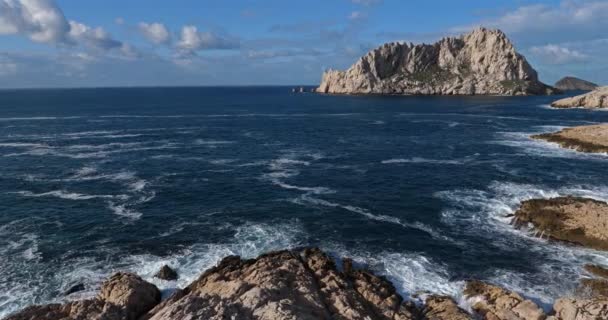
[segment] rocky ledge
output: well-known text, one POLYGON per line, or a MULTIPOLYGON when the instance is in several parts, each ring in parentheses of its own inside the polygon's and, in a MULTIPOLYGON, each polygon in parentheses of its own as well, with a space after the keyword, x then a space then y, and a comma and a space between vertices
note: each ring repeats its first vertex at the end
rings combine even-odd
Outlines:
POLYGON ((272 252, 247 261, 236 256, 225 257, 217 266, 206 271, 186 288, 178 290, 161 302, 159 289, 135 275, 126 273, 118 273, 102 284, 100 293, 94 299, 30 307, 10 316, 5 320, 120 320, 237 319, 304 319, 459 320, 479 319, 498 320, 587 320, 608 318, 608 298, 601 296, 578 298, 565 298, 557 301, 552 312, 547 314, 533 302, 515 293, 484 282, 472 281, 467 283, 463 296, 471 307, 470 312, 463 309, 450 296, 426 295, 419 300, 404 300, 388 280, 367 270, 356 268, 350 259, 342 259, 340 269, 329 256, 316 247, 272 252))
POLYGON ((539 81, 537 73, 522 55, 517 52, 511 42, 502 31, 479 28, 470 33, 459 37, 445 38, 433 44, 389 43, 371 51, 360 59, 346 71, 330 70, 324 73, 321 83, 317 89, 319 93, 343 94, 456 95, 523 95, 556 93, 555 89, 539 81))
POLYGON ((591 125, 566 128, 557 132, 540 134, 531 136, 530 138, 544 140, 550 142, 556 143, 565 148, 568 148, 583 152, 596 153, 603 153, 608 152, 608 124, 601 124, 599 125, 591 125))
POLYGON ((608 86, 603 86, 605 87, 600 87, 588 93, 555 101, 551 105, 552 107, 557 108, 578 108, 595 109, 599 109, 608 108, 608 86))
POLYGON ((524 201, 514 215, 513 224, 518 227, 527 227, 531 225, 539 236, 572 243, 599 250, 608 250, 608 203, 586 198, 568 196, 548 199, 535 199, 524 201))

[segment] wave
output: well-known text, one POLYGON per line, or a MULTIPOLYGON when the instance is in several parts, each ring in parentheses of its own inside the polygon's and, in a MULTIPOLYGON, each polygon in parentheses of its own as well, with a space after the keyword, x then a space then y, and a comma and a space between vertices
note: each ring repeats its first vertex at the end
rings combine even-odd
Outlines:
POLYGON ((9 192, 11 193, 18 194, 25 197, 55 197, 68 200, 80 200, 103 199, 120 199, 125 200, 130 197, 127 195, 92 195, 70 192, 63 190, 55 190, 41 193, 34 193, 30 191, 23 191, 9 192))
POLYGON ((384 160, 380 163, 385 164, 391 164, 412 163, 416 163, 439 164, 462 165, 469 163, 474 159, 472 157, 468 157, 450 160, 446 159, 431 159, 419 157, 414 157, 406 159, 399 158, 384 160))
POLYGON ((48 147, 48 145, 37 143, 14 142, 7 142, 5 143, 0 143, 0 147, 20 148, 41 148, 48 147))
POLYGON ((577 287, 579 279, 586 274, 582 267, 586 264, 608 264, 608 253, 583 248, 537 238, 534 234, 527 230, 521 230, 511 226, 511 216, 517 209, 522 201, 537 198, 550 198, 569 195, 591 198, 602 201, 608 201, 608 186, 582 186, 576 185, 553 189, 542 186, 504 182, 492 182, 486 190, 464 189, 438 192, 434 195, 448 205, 442 212, 442 221, 460 232, 486 238, 492 244, 508 251, 521 250, 537 252, 544 257, 535 263, 536 272, 520 273, 509 270, 495 269, 489 280, 528 296, 533 297, 546 304, 551 304, 554 300, 577 287))
POLYGON ((78 119, 82 117, 78 116, 70 116, 66 117, 52 116, 40 116, 38 117, 10 117, 0 118, 0 121, 32 121, 53 120, 63 120, 78 119))

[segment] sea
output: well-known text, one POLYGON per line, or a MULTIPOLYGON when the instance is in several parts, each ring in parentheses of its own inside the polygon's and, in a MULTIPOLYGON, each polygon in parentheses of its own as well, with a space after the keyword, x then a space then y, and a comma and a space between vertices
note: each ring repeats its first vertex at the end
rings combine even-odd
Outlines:
POLYGON ((126 88, 1 90, 0 100, 0 318, 29 305, 92 297, 106 277, 117 271, 132 271, 161 288, 165 296, 176 288, 183 287, 226 256, 235 254, 249 259, 267 251, 317 245, 337 259, 346 256, 392 281, 403 297, 412 298, 424 293, 449 294, 464 304, 461 294, 466 279, 486 280, 514 290, 548 308, 556 298, 572 292, 581 278, 589 276, 583 269, 584 264, 608 264, 608 253, 550 241, 531 230, 513 229, 510 216, 524 199, 575 195, 608 201, 608 155, 581 153, 529 138, 532 134, 555 131, 565 127, 607 122, 608 112, 550 109, 549 102, 564 96, 505 97, 340 96, 292 93, 289 87, 178 87, 174 88, 126 88), (181 277, 176 281, 163 281, 152 276, 164 263, 176 269, 181 277), (86 290, 65 297, 64 292, 73 285, 83 283, 86 290))

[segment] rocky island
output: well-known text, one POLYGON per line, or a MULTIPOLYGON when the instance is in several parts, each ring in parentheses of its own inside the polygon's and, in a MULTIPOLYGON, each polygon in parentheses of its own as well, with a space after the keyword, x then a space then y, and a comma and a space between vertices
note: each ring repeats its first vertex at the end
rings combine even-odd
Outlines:
POLYGON ((517 52, 511 42, 502 31, 479 28, 467 34, 457 37, 444 38, 433 44, 389 43, 371 51, 361 58, 346 71, 330 70, 324 73, 317 92, 335 94, 384 94, 407 95, 540 95, 556 93, 555 89, 539 81, 537 73, 522 55, 517 52))
POLYGON ((271 252, 254 259, 245 260, 235 256, 226 257, 216 266, 202 273, 199 278, 183 289, 179 289, 161 302, 159 289, 131 273, 117 273, 104 282, 98 295, 92 299, 29 307, 6 318, 6 320, 166 320, 193 319, 312 319, 449 320, 486 319, 491 320, 587 320, 608 318, 608 297, 600 294, 590 297, 569 297, 558 300, 549 314, 532 301, 518 294, 488 283, 473 280, 466 283, 463 296, 471 307, 467 311, 451 297, 428 294, 420 294, 416 300, 403 298, 389 280, 357 266, 347 257, 338 264, 329 256, 318 248, 305 248, 271 252))
POLYGON ((588 93, 555 101, 551 105, 552 107, 557 108, 576 108, 595 109, 599 109, 608 108, 608 86, 603 86, 605 87, 600 87, 588 93))
POLYGON ((597 88, 598 86, 597 84, 584 80, 574 77, 568 76, 561 79, 555 83, 554 87, 560 90, 565 91, 574 91, 578 90, 583 91, 591 91, 597 88))

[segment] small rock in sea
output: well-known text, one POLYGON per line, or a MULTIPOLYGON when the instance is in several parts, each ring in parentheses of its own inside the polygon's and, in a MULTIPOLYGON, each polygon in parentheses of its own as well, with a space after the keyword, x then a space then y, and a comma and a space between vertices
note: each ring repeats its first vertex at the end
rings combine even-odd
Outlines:
POLYGON ((70 288, 65 291, 64 295, 67 296, 71 294, 85 290, 85 285, 81 283, 79 283, 70 287, 70 288))
POLYGON ((291 92, 294 93, 298 92, 297 91, 297 89, 296 88, 292 88, 291 92))
POLYGON ((170 281, 175 280, 178 278, 178 273, 167 265, 164 265, 155 275, 155 277, 161 279, 170 281))

